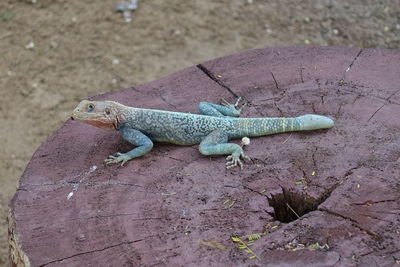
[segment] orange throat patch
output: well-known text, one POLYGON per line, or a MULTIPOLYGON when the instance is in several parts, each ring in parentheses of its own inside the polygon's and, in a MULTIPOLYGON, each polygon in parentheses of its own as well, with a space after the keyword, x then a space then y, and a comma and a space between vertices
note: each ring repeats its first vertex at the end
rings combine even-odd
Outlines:
POLYGON ((111 122, 106 122, 89 120, 85 120, 84 122, 93 126, 108 130, 116 130, 116 125, 111 122))

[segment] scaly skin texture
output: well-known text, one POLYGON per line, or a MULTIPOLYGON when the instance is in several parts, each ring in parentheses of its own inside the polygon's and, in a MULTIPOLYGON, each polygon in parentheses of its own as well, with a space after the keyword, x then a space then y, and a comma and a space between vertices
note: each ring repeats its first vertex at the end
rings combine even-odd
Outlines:
POLYGON ((204 155, 228 155, 226 167, 243 166, 240 158, 251 159, 244 154, 243 146, 249 143, 248 138, 243 140, 241 145, 228 143, 228 140, 245 137, 261 136, 292 131, 299 131, 329 128, 333 127, 334 123, 330 118, 318 115, 307 115, 291 118, 238 118, 243 107, 238 108, 240 97, 235 104, 230 104, 224 100, 223 104, 219 105, 201 101, 199 105, 200 114, 193 114, 158 110, 129 107, 113 101, 90 101, 84 100, 73 110, 72 119, 80 120, 91 125, 106 129, 117 130, 125 140, 137 147, 126 153, 117 153, 108 157, 105 161, 108 164, 121 162, 121 166, 129 160, 144 155, 152 149, 153 141, 160 142, 166 142, 179 145, 185 145, 200 144, 199 151, 204 155))

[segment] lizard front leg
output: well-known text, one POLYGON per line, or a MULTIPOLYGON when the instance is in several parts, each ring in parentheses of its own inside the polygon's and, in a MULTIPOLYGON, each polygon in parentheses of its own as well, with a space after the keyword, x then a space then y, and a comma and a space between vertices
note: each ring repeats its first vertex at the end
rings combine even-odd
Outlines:
POLYGON ((239 97, 236 102, 235 104, 231 104, 222 98, 222 105, 215 104, 207 102, 200 102, 199 105, 199 110, 201 114, 211 116, 221 117, 225 116, 236 117, 240 116, 240 114, 242 110, 246 105, 246 104, 242 105, 240 108, 238 107, 241 100, 241 97, 239 97))
POLYGON ((225 159, 227 159, 226 168, 228 169, 234 167, 238 165, 243 169, 243 165, 240 159, 241 156, 244 159, 250 160, 250 158, 244 154, 242 146, 232 143, 227 143, 228 139, 228 135, 222 131, 224 130, 214 130, 201 141, 199 148, 200 153, 204 155, 230 155, 225 159))
POLYGON ((134 158, 139 157, 147 153, 152 149, 153 145, 152 140, 141 132, 137 130, 124 126, 122 126, 119 130, 122 137, 127 141, 137 147, 130 151, 126 153, 122 153, 118 152, 114 155, 111 155, 105 160, 106 164, 109 164, 122 162, 121 165, 122 166, 128 161, 134 158))

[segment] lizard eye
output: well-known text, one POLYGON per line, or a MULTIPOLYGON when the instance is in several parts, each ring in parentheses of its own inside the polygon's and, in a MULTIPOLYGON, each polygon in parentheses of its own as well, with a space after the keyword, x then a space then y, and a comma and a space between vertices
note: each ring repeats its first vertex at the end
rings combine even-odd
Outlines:
POLYGON ((89 104, 87 107, 87 111, 90 112, 94 110, 94 105, 93 104, 89 104))
POLYGON ((106 107, 105 112, 108 116, 110 113, 110 112, 109 108, 107 108, 106 107))

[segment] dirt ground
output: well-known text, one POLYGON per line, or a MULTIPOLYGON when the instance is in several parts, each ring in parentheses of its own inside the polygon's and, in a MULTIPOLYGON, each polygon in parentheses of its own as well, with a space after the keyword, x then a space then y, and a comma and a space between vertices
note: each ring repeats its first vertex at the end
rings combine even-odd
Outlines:
POLYGON ((248 49, 271 46, 306 45, 337 45, 400 49, 400 6, 398 1, 333 1, 329 0, 299 1, 295 4, 288 0, 240 0, 196 1, 174 0, 169 1, 153 0, 141 1, 131 23, 124 22, 121 14, 115 12, 115 4, 119 1, 37 0, 36 5, 29 1, 6 0, 0 2, 0 119, 1 123, 0 134, 1 149, 0 158, 0 265, 7 264, 7 229, 6 218, 8 211, 8 204, 14 193, 20 176, 36 148, 69 117, 71 111, 78 102, 86 97, 143 83, 162 77, 183 68, 217 57, 248 49))

